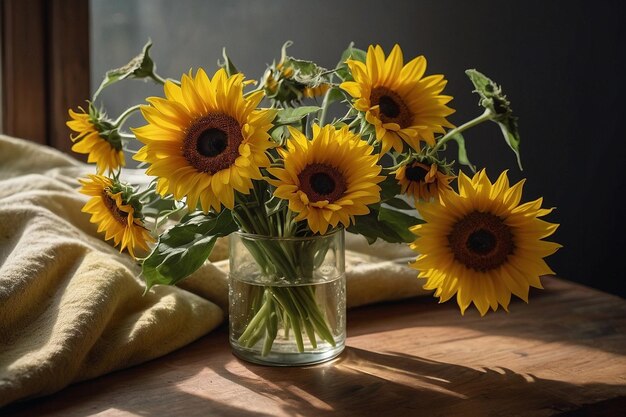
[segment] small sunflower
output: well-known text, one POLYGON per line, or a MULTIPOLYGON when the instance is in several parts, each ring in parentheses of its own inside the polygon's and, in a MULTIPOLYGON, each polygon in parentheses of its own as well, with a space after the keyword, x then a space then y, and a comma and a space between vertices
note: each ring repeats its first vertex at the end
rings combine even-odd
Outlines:
POLYGON ((431 146, 435 144, 434 133, 445 133, 444 127, 453 127, 445 118, 455 111, 445 105, 453 98, 441 94, 447 82, 442 74, 423 77, 426 67, 426 59, 421 55, 404 65, 402 49, 396 44, 386 60, 381 46, 369 46, 365 63, 353 59, 346 62, 355 81, 344 82, 339 86, 355 98, 354 107, 358 110, 364 112, 366 120, 375 127, 376 137, 382 144, 382 154, 392 148, 398 152, 402 152, 405 142, 412 148, 419 151, 422 140, 431 146))
POLYGON ((495 311, 500 304, 507 311, 512 293, 527 302, 529 287, 542 288, 539 276, 554 273, 542 259, 560 249, 560 244, 540 240, 553 234, 559 225, 539 220, 553 210, 541 208, 542 199, 520 204, 524 180, 510 187, 506 172, 502 173, 495 183, 490 182, 483 169, 471 179, 461 173, 458 179, 460 194, 452 190, 442 192, 441 203, 423 203, 417 207, 426 222, 411 229, 418 237, 410 247, 420 254, 411 266, 420 271, 418 277, 428 279, 423 288, 436 290, 434 295, 444 302, 456 294, 462 314, 472 302, 483 316, 490 307, 495 311))
POLYGON ((303 91, 303 96, 309 98, 321 97, 322 96, 331 88, 330 84, 324 83, 322 83, 314 87, 305 87, 303 91))
POLYGON ((153 242, 154 240, 139 217, 141 208, 133 206, 139 204, 132 201, 124 187, 108 178, 100 175, 89 175, 89 179, 80 179, 81 187, 80 193, 93 197, 83 207, 82 212, 92 214, 90 222, 98 224, 98 233, 105 231, 105 240, 114 239, 114 246, 120 246, 120 251, 127 249, 131 256, 135 258, 135 249, 139 248, 146 252, 149 250, 147 242, 153 242))
POLYGON ((200 68, 195 77, 183 75, 180 86, 168 80, 164 87, 166 98, 152 97, 147 99, 150 105, 142 106, 141 110, 148 124, 132 130, 144 145, 133 158, 151 164, 146 173, 158 177, 157 191, 162 195, 172 194, 178 201, 186 197, 187 205, 193 209, 200 202, 203 211, 207 212, 212 208, 219 212, 222 204, 231 210, 234 206, 234 191, 247 194, 253 186, 251 181, 263 178, 259 169, 270 165, 266 151, 275 145, 269 140, 268 130, 275 115, 275 110, 256 110, 264 92, 259 91, 243 98, 243 74, 238 74, 228 77, 223 69, 218 70, 212 79, 200 68))
POLYGON ((298 221, 306 219, 312 232, 325 234, 329 227, 335 227, 340 223, 348 227, 355 216, 369 213, 368 205, 380 201, 381 188, 377 184, 385 178, 380 176, 381 166, 377 164, 378 159, 377 155, 372 155, 373 148, 345 127, 336 131, 330 124, 321 128, 317 125, 313 125, 313 139, 310 141, 299 131, 290 127, 291 138, 288 144, 288 150, 279 150, 284 162, 284 168, 269 168, 268 172, 278 180, 267 180, 278 188, 274 192, 275 196, 289 201, 289 209, 298 214, 294 220, 298 221))
POLYGON ((66 124, 69 128, 78 134, 70 137, 74 144, 71 149, 75 152, 88 155, 88 162, 96 164, 97 174, 102 174, 106 171, 112 172, 125 165, 124 155, 123 153, 121 139, 115 127, 108 121, 90 104, 89 114, 79 107, 80 113, 69 109, 69 114, 72 120, 67 121, 66 124))
POLYGON ((401 187, 401 194, 411 194, 417 203, 419 200, 428 201, 432 198, 438 199, 439 194, 445 190, 452 190, 449 184, 455 177, 442 172, 437 163, 428 164, 424 162, 415 161, 402 166, 396 171, 395 176, 401 187))

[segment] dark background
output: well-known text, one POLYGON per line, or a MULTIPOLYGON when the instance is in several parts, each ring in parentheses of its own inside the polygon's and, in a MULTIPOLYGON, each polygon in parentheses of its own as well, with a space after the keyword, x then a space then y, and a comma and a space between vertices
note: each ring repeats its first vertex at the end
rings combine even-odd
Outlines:
MULTIPOLYGON (((588 1, 357 1, 212 1, 188 0, 152 2, 92 0, 92 77, 95 88, 106 70, 123 64, 137 53, 149 37, 154 41, 153 54, 161 75, 179 78, 182 72, 201 66, 212 72, 224 46, 235 63, 250 78, 259 78, 267 64, 278 58, 284 40, 294 41, 289 54, 332 68, 351 40, 361 49, 378 42, 388 54, 394 43, 400 43, 406 60, 424 54, 428 60, 427 74, 443 73, 450 82, 445 92, 455 98, 450 105, 458 111, 449 119, 457 125, 481 113, 464 69, 477 68, 502 85, 520 122, 524 171, 518 170, 514 154, 509 150, 495 124, 483 125, 465 134, 469 157, 479 167, 487 167, 492 181, 506 168, 512 180, 527 178, 523 201, 544 197, 544 206, 557 208, 546 220, 562 224, 552 239, 565 247, 546 260, 559 276, 626 297, 623 267, 626 228, 621 220, 626 190, 623 170, 626 165, 623 127, 624 120, 625 30, 618 2, 588 1)), ((147 95, 162 95, 162 89, 149 84, 125 83, 112 87, 102 97, 112 117, 130 105, 142 102, 147 95)))

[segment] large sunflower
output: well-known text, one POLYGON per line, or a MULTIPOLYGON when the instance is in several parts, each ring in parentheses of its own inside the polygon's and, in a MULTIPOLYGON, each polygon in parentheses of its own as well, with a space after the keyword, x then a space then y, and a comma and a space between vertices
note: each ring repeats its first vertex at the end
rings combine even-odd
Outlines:
POLYGON ((357 110, 364 112, 366 120, 375 127, 377 140, 382 142, 382 154, 392 148, 401 153, 405 142, 415 150, 420 150, 420 141, 424 141, 431 146, 435 144, 434 133, 445 133, 444 127, 453 127, 445 118, 455 111, 445 105, 453 98, 441 94, 447 82, 442 75, 433 75, 423 78, 426 67, 426 58, 420 56, 403 65, 403 55, 400 47, 396 44, 386 60, 381 46, 369 46, 365 63, 348 59, 347 64, 351 71, 354 81, 343 82, 340 86, 355 99, 354 106, 357 110))
POLYGON ((368 205, 380 201, 380 188, 377 184, 385 178, 377 175, 381 172, 381 166, 377 164, 378 157, 372 154, 373 148, 345 127, 337 131, 330 124, 321 128, 317 125, 313 125, 313 138, 310 142, 300 131, 289 127, 291 138, 288 144, 288 150, 281 149, 280 153, 284 161, 284 168, 271 168, 267 171, 278 179, 269 181, 277 187, 273 195, 289 201, 289 209, 297 213, 296 221, 306 219, 312 232, 325 234, 329 226, 334 228, 340 223, 347 227, 355 215, 363 215, 369 213, 368 205))
POLYGON ((200 68, 195 77, 183 75, 180 87, 168 80, 164 87, 166 98, 151 97, 146 100, 151 104, 140 108, 149 124, 132 130, 144 145, 133 158, 151 164, 146 173, 159 177, 157 189, 161 195, 171 194, 179 200, 185 197, 188 206, 193 209, 199 201, 204 212, 208 212, 211 207, 219 212, 222 204, 231 210, 234 206, 234 191, 248 194, 252 186, 252 180, 263 178, 259 168, 268 166, 270 162, 265 150, 273 146, 268 133, 275 114, 275 110, 255 110, 263 96, 263 91, 256 92, 244 99, 243 92, 243 75, 239 74, 228 77, 223 69, 218 70, 212 79, 200 68))
POLYGON ((426 223, 411 228, 418 237, 411 247, 420 254, 411 266, 420 271, 418 277, 427 279, 424 289, 436 289, 435 294, 443 303, 456 294, 462 314, 472 301, 483 316, 490 307, 495 311, 500 304, 506 311, 512 293, 527 302, 529 287, 542 288, 539 276, 555 273, 548 267, 543 258, 554 253, 560 246, 556 243, 540 240, 551 235, 558 226, 538 219, 550 213, 552 209, 541 209, 542 199, 520 204, 523 180, 510 188, 506 172, 502 173, 495 183, 490 182, 483 169, 471 179, 461 173, 458 179, 460 195, 452 190, 443 192, 440 197, 441 203, 422 203, 418 208, 426 223))
POLYGON ((135 216, 139 213, 128 200, 124 192, 123 187, 106 177, 98 175, 89 175, 89 179, 80 179, 82 187, 79 192, 92 197, 83 207, 82 211, 91 214, 90 222, 98 224, 98 233, 105 231, 105 240, 113 239, 115 246, 120 246, 120 251, 127 249, 131 256, 135 258, 135 249, 139 248, 147 252, 149 250, 147 242, 155 241, 143 224, 142 220, 135 216))
POLYGON ((417 203, 419 200, 428 201, 432 198, 438 199, 439 194, 444 190, 451 190, 449 183, 455 178, 442 172, 437 163, 428 164, 423 162, 414 161, 400 167, 395 173, 395 177, 401 187, 401 193, 412 195, 417 203))
POLYGON ((121 140, 117 131, 107 122, 103 120, 99 122, 97 113, 90 105, 90 112, 86 113, 82 108, 79 108, 80 112, 76 112, 70 109, 69 114, 72 120, 67 121, 66 124, 69 128, 78 134, 70 137, 74 144, 71 149, 75 152, 88 155, 88 163, 96 163, 97 173, 101 174, 107 171, 112 172, 125 165, 125 163, 121 140))

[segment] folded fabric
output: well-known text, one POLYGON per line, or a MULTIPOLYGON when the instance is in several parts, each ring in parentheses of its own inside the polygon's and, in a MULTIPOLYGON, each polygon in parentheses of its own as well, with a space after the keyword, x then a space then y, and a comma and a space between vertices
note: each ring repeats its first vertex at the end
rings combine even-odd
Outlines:
MULTIPOLYGON (((156 286, 144 296, 139 264, 104 241, 87 215, 80 212, 87 199, 77 192, 77 178, 93 172, 92 168, 52 149, 25 141, 0 135, 0 407, 16 400, 44 395, 57 391, 74 382, 91 378, 158 357, 181 347, 209 332, 223 322, 227 308, 227 238, 219 241, 209 262, 177 287, 156 286)), ((346 264, 348 306, 409 297, 424 293, 414 271, 406 267, 406 258, 413 255, 405 245, 369 247, 359 236, 348 236, 346 264)))

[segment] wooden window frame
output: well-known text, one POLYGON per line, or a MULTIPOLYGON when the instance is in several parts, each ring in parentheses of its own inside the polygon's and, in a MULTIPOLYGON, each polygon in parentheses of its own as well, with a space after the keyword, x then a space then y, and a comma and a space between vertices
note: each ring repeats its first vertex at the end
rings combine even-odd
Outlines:
POLYGON ((67 109, 85 105, 90 95, 89 0, 1 0, 0 14, 1 42, 1 54, 2 133, 48 145, 69 153, 71 148, 70 133, 65 124, 68 118, 67 109))

